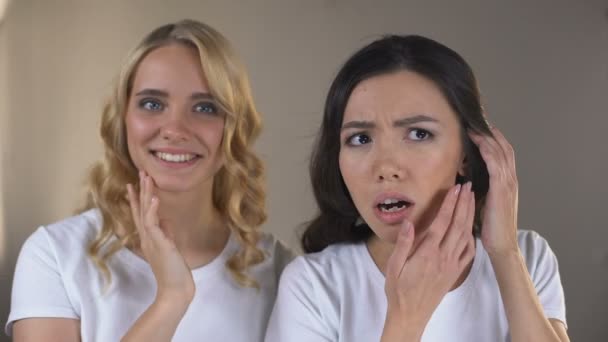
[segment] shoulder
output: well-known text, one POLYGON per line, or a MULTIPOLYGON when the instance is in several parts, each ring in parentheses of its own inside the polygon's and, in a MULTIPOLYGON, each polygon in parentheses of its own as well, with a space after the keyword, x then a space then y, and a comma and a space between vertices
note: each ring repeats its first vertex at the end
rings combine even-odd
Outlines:
POLYGON ((100 215, 97 210, 90 210, 48 225, 40 226, 37 230, 33 232, 25 242, 22 249, 22 253, 26 253, 30 252, 38 254, 42 252, 54 255, 57 259, 61 256, 58 254, 68 253, 72 254, 86 253, 86 245, 95 238, 101 226, 101 220, 100 215))
POLYGON ((74 245, 81 245, 86 244, 94 239, 97 235, 101 228, 102 221, 100 212, 96 209, 92 209, 79 214, 56 222, 51 224, 40 227, 36 233, 44 234, 41 231, 47 234, 50 243, 58 243, 65 246, 68 245, 74 247, 74 245))
POLYGON ((535 231, 531 230, 519 230, 517 235, 519 248, 526 259, 532 258, 533 259, 541 255, 551 251, 547 240, 535 231))
POLYGON ((302 255, 295 258, 286 268, 284 272, 285 281, 303 281, 328 282, 338 284, 342 278, 346 277, 348 272, 354 277, 353 273, 361 271, 365 272, 365 264, 362 263, 362 251, 365 247, 361 244, 350 244, 342 243, 329 246, 320 252, 302 255))
POLYGON ((540 273, 551 272, 557 272, 557 259, 547 240, 538 233, 532 230, 518 230, 518 242, 521 253, 524 258, 529 272, 534 279, 540 273))

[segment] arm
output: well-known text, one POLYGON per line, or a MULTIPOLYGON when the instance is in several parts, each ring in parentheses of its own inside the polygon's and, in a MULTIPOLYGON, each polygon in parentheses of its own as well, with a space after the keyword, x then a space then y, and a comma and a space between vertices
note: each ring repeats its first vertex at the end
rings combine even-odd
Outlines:
POLYGON ((469 134, 472 140, 479 148, 481 155, 487 166, 489 177, 489 188, 484 209, 481 236, 481 240, 492 262, 503 301, 512 339, 514 341, 562 342, 569 341, 564 324, 556 320, 551 321, 545 317, 538 295, 518 246, 517 235, 518 183, 516 173, 514 150, 504 136, 498 129, 492 128, 493 137, 469 134))
POLYGON ((491 254, 490 258, 495 271, 508 320, 513 341, 569 341, 564 324, 558 320, 549 320, 545 316, 534 285, 531 279, 520 251, 515 251, 510 253, 500 254, 491 254))
POLYGON ((80 342, 80 328, 79 321, 75 319, 55 318, 27 318, 15 322, 13 326, 13 342, 35 342, 39 341, 56 342, 80 342))
POLYGON ((131 185, 127 186, 129 200, 135 224, 139 233, 141 249, 147 262, 150 264, 157 282, 157 293, 155 301, 139 318, 123 338, 123 342, 143 341, 152 342, 170 341, 194 296, 195 288, 190 269, 170 238, 166 236, 159 225, 158 213, 159 199, 153 195, 154 187, 152 179, 144 173, 140 173, 140 195, 136 195, 131 185))

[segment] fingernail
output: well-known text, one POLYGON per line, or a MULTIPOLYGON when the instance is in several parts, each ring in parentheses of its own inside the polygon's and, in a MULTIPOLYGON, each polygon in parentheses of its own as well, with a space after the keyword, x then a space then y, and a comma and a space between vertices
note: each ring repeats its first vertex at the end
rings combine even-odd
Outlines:
POLYGON ((466 185, 466 190, 469 191, 471 190, 472 186, 472 182, 470 181, 468 181, 466 185))
POLYGON ((455 195, 458 195, 461 189, 461 184, 457 184, 455 189, 454 192, 455 195))

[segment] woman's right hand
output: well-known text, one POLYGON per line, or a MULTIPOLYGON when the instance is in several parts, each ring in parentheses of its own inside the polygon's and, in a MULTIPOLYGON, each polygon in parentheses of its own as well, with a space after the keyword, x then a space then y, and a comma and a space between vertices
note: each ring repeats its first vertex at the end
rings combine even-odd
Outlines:
POLYGON ((475 209, 474 195, 471 191, 471 184, 457 185, 447 193, 435 219, 418 241, 414 244, 415 231, 412 223, 408 221, 404 222, 392 254, 387 263, 385 289, 388 305, 387 315, 381 341, 419 341, 430 318, 444 296, 456 282, 475 254, 475 246, 472 231, 475 209))
POLYGON ((195 287, 191 272, 182 255, 178 250, 167 229, 163 230, 160 225, 158 214, 159 200, 154 194, 154 187, 153 180, 144 172, 140 172, 139 196, 131 184, 127 184, 128 197, 134 222, 139 235, 141 251, 146 261, 150 264, 157 283, 156 301, 177 304, 177 302, 188 306, 195 294, 195 287))

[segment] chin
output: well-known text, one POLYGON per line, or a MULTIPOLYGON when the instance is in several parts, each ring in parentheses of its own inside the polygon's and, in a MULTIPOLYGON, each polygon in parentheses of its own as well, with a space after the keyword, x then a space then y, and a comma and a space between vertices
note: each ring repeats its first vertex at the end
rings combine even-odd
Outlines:
POLYGON ((160 175, 150 175, 154 181, 155 186, 159 191, 168 192, 182 192, 189 191, 196 187, 194 182, 187 179, 187 177, 172 176, 160 175))
POLYGON ((379 240, 386 243, 395 244, 397 240, 398 235, 401 228, 401 224, 395 225, 388 225, 381 223, 374 223, 374 227, 370 226, 370 227, 379 240))

